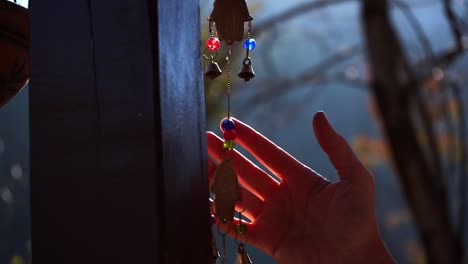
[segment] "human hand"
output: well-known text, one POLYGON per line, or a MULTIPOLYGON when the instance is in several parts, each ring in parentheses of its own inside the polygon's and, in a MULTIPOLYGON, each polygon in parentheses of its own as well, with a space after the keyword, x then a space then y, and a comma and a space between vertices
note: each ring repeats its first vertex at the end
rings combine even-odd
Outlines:
MULTIPOLYGON (((248 227, 248 242, 262 250, 282 264, 324 263, 328 264, 341 263, 395 263, 381 241, 375 216, 374 180, 372 175, 360 162, 344 139, 332 128, 323 112, 319 112, 314 116, 313 127, 317 139, 322 148, 328 155, 332 163, 337 170, 340 178, 338 182, 331 182, 303 164, 259 133, 240 121, 236 120, 237 143, 241 145, 269 170, 282 180, 280 184, 266 172, 239 153, 235 153, 232 163, 242 185, 241 195, 242 201, 236 206, 236 210, 245 209, 244 215, 254 221, 248 227)), ((207 132, 209 155, 219 163, 221 160, 223 141, 212 132, 207 132)), ((217 166, 210 162, 210 177, 217 166)), ((234 236, 234 228, 229 228, 229 235, 234 236)))

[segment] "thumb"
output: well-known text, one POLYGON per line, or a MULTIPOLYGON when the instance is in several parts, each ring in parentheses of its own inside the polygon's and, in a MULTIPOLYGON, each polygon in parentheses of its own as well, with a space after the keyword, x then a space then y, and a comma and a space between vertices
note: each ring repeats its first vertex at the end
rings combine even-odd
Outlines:
POLYGON ((329 122, 324 112, 320 111, 315 114, 313 121, 313 127, 315 135, 321 147, 327 154, 334 167, 336 168, 341 180, 367 182, 373 179, 372 175, 358 159, 344 138, 336 132, 329 122))

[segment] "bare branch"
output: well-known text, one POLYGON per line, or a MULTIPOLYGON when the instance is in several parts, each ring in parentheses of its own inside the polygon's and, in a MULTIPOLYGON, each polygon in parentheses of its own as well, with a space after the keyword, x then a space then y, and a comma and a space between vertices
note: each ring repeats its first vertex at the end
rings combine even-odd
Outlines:
MULTIPOLYGON (((403 13, 407 18, 409 22, 412 26, 415 31, 418 38, 426 54, 430 60, 434 60, 434 55, 432 47, 426 33, 425 33, 423 28, 412 11, 410 6, 406 3, 404 1, 398 0, 392 0, 392 1, 397 7, 401 9, 403 13)), ((433 63, 433 61, 430 62, 433 63)))
POLYGON ((468 167, 467 160, 468 156, 466 148, 466 124, 464 106, 463 100, 461 94, 459 83, 456 81, 452 81, 452 91, 458 106, 459 130, 458 134, 459 138, 458 144, 459 148, 460 158, 460 172, 459 193, 458 215, 459 217, 459 230, 460 240, 464 241, 465 228, 466 210, 465 206, 466 202, 467 193, 467 182, 466 178, 468 171, 468 167))
MULTIPOLYGON (((379 107, 382 119, 402 185, 410 206, 414 213, 428 257, 429 263, 461 263, 461 243, 455 233, 451 223, 448 209, 447 196, 441 178, 441 172, 432 170, 418 141, 417 134, 410 115, 414 101, 414 93, 417 89, 420 82, 410 69, 400 43, 390 22, 388 0, 362 0, 363 6, 363 26, 365 30, 370 60, 373 71, 372 89, 379 107)), ((419 114, 424 118, 425 112, 420 110, 419 114)), ((433 133, 428 132, 428 137, 434 137, 433 133)))
POLYGON ((462 32, 461 31, 459 22, 452 8, 452 0, 444 0, 444 7, 445 13, 449 22, 455 42, 457 50, 463 50, 462 32))
POLYGON ((317 0, 312 2, 306 2, 298 5, 288 10, 282 12, 276 15, 274 15, 265 20, 260 22, 256 25, 255 30, 256 34, 260 34, 266 31, 275 26, 279 23, 283 23, 290 19, 297 18, 298 16, 306 14, 314 10, 320 9, 327 6, 349 2, 353 2, 356 0, 317 0))
MULTIPOLYGON (((286 93, 290 92, 291 87, 294 87, 304 83, 317 82, 321 80, 325 77, 325 73, 332 68, 348 59, 352 58, 360 54, 362 54, 363 48, 361 44, 355 44, 346 48, 339 50, 327 57, 319 63, 308 69, 299 75, 292 78, 284 79, 279 81, 275 79, 275 84, 259 85, 259 87, 266 87, 263 89, 259 89, 242 102, 244 106, 250 105, 254 105, 258 106, 263 103, 263 104, 275 98, 279 98, 286 93), (268 93, 268 97, 264 97, 266 93, 268 93)), ((240 109, 247 108, 241 106, 240 109)))

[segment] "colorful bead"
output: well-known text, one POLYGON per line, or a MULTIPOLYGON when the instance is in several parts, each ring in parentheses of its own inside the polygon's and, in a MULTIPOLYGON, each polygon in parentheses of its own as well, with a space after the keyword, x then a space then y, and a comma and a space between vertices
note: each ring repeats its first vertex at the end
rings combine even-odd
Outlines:
POLYGON ((215 51, 219 49, 220 45, 220 43, 219 39, 215 37, 212 37, 208 39, 206 43, 207 48, 211 51, 215 51))
POLYGON ((243 45, 244 49, 251 51, 255 49, 256 45, 256 43, 255 39, 251 38, 249 38, 245 40, 243 45))
POLYGON ((227 140, 235 140, 237 136, 236 132, 233 130, 226 130, 224 133, 224 139, 227 140))
POLYGON ((238 234, 245 235, 247 232, 247 226, 245 224, 241 223, 240 223, 236 225, 235 230, 238 234))
POLYGON ((224 140, 223 147, 224 149, 233 150, 235 147, 235 142, 232 140, 226 140, 225 142, 224 140))
POLYGON ((233 120, 229 119, 228 120, 227 118, 222 121, 222 125, 221 125, 223 132, 230 130, 233 130, 235 128, 235 124, 233 120))

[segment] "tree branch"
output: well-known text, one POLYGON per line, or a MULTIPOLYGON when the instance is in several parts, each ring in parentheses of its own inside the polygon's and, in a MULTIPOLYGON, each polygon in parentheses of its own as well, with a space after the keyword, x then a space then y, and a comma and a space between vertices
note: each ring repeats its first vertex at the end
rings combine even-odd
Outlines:
POLYGON ((451 4, 452 6, 452 0, 444 0, 444 10, 451 28, 454 39, 456 45, 456 49, 460 51, 463 50, 462 31, 461 33, 460 26, 459 21, 458 21, 454 11, 453 10, 451 4))
POLYGON ((363 48, 361 44, 355 44, 337 51, 320 62, 302 73, 292 78, 283 79, 279 81, 275 81, 275 84, 263 85, 259 85, 259 87, 267 87, 264 89, 259 89, 242 102, 244 104, 239 109, 248 109, 247 105, 257 105, 257 107, 262 103, 267 103, 270 99, 278 98, 289 92, 290 92, 290 87, 294 87, 301 84, 320 81, 324 77, 326 72, 335 66, 344 61, 360 54, 362 54, 363 48), (267 92, 268 94, 268 98, 264 97, 267 92))
POLYGON ((302 3, 288 10, 282 12, 276 15, 274 15, 258 23, 254 29, 258 35, 266 31, 275 26, 279 23, 283 23, 290 19, 296 18, 301 15, 307 14, 308 12, 328 6, 349 2, 353 2, 356 0, 317 0, 315 1, 302 3))
MULTIPOLYGON (((432 170, 418 141, 417 133, 410 115, 414 101, 414 95, 417 90, 419 82, 410 69, 400 43, 390 23, 388 0, 362 0, 363 6, 362 17, 373 75, 372 88, 379 108, 386 133, 403 188, 418 225, 428 258, 428 263, 440 264, 451 263, 460 263, 461 259, 460 252, 461 244, 454 232, 449 215, 447 199, 441 175, 432 170)), ((421 111, 419 115, 425 115, 421 111)))

